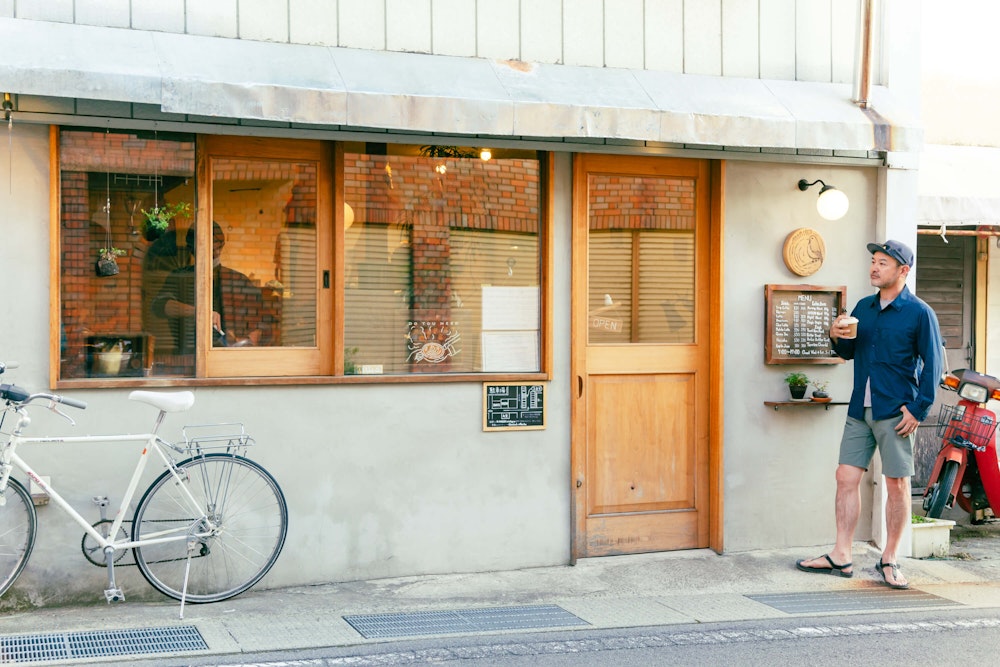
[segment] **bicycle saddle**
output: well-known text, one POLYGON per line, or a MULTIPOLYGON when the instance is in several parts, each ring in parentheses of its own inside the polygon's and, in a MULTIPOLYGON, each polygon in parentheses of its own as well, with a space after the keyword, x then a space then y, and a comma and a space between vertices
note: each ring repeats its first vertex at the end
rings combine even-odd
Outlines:
POLYGON ((145 403, 157 408, 165 412, 177 412, 184 411, 190 408, 194 403, 195 398, 193 392, 187 391, 165 392, 160 392, 136 390, 131 392, 128 397, 129 399, 145 403))

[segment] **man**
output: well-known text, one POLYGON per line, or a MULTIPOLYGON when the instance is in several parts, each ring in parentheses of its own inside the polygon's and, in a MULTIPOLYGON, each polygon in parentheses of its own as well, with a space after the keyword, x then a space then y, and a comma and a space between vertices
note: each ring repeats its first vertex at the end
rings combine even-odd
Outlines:
POLYGON ((942 342, 934 310, 908 290, 905 281, 914 264, 913 250, 899 241, 889 240, 882 244, 867 244, 871 257, 870 282, 879 292, 860 300, 850 315, 858 319, 856 338, 845 338, 850 332, 842 314, 833 322, 829 333, 836 354, 845 359, 854 359, 854 384, 841 444, 839 463, 836 473, 836 544, 828 554, 796 563, 797 568, 806 572, 853 577, 852 543, 861 508, 860 482, 878 447, 888 490, 886 509, 887 542, 875 569, 890 588, 905 589, 909 586, 897 563, 897 552, 904 529, 911 519, 910 477, 914 474, 913 435, 933 404, 942 369, 942 342))
MULTIPOLYGON (((213 346, 234 346, 257 345, 261 342, 261 323, 264 316, 264 310, 261 291, 244 274, 221 265, 221 252, 225 242, 225 235, 220 225, 213 222, 213 297, 212 314, 213 346)), ((191 265, 175 270, 166 279, 152 306, 153 313, 168 320, 174 337, 175 352, 179 354, 192 354, 195 348, 195 267, 191 265)), ((193 256, 195 250, 195 234, 193 224, 187 231, 186 244, 193 256)))

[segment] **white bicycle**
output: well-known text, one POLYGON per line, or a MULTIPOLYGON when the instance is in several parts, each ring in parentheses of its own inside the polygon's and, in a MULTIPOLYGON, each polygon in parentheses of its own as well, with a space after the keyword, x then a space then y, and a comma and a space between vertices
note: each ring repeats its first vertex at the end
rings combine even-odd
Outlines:
MULTIPOLYGON (((181 617, 185 600, 194 603, 218 602, 241 594, 261 580, 278 559, 287 534, 287 506, 281 489, 268 471, 243 455, 254 442, 241 424, 210 424, 183 427, 184 442, 170 443, 156 435, 167 413, 186 411, 195 401, 191 391, 132 391, 129 398, 160 410, 150 433, 62 437, 23 437, 23 431, 30 423, 27 407, 36 402, 74 423, 58 406, 86 409, 86 403, 57 394, 32 393, 13 384, 0 384, 0 398, 4 403, 0 418, 0 432, 10 434, 0 451, 0 597, 15 582, 30 557, 36 537, 37 517, 34 502, 23 484, 10 475, 16 467, 84 529, 82 548, 88 561, 107 568, 108 585, 104 595, 108 603, 125 599, 115 580, 115 565, 131 550, 140 572, 155 589, 181 602, 181 617), (27 444, 135 442, 143 445, 136 466, 114 519, 105 518, 106 498, 93 499, 101 508, 101 520, 92 525, 18 455, 17 448, 27 444), (142 494, 129 521, 125 519, 150 454, 157 454, 166 468, 142 494), (10 419, 13 423, 9 431, 3 428, 10 419)), ((17 365, 0 363, 0 374, 17 365)))

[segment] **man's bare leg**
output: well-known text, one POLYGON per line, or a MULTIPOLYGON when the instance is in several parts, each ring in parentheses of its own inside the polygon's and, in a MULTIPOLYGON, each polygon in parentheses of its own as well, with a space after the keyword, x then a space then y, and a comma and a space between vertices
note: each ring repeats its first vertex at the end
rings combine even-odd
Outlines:
MULTIPOLYGON (((852 562, 852 550, 853 538, 860 514, 861 503, 860 492, 860 483, 865 470, 854 466, 839 464, 836 473, 837 488, 835 502, 836 524, 837 533, 835 547, 827 554, 834 563, 841 565, 852 562)), ((829 568, 829 563, 821 556, 801 563, 804 567, 821 568, 829 568)), ((851 573, 854 568, 845 568, 844 573, 851 573)))
MULTIPOLYGON (((911 520, 912 511, 910 481, 910 477, 896 478, 885 477, 887 492, 886 515, 887 534, 885 548, 881 557, 881 563, 897 563, 897 552, 905 527, 911 520)), ((887 583, 891 585, 906 585, 907 581, 900 571, 887 568, 883 572, 887 583)))

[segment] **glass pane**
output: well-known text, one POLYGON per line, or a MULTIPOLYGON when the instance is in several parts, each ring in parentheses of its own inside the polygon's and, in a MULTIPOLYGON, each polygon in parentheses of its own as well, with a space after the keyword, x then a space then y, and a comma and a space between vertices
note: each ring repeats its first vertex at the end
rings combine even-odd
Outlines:
POLYGON ((192 136, 141 132, 110 132, 103 130, 64 130, 60 132, 60 184, 61 378, 194 374, 194 355, 176 354, 170 329, 163 315, 155 312, 154 301, 168 273, 188 263, 186 249, 177 246, 177 233, 191 223, 194 206, 194 141, 192 136))
POLYGON ((384 154, 349 152, 345 155, 344 184, 349 226, 345 232, 346 278, 345 311, 345 373, 377 374, 499 372, 537 372, 540 367, 539 161, 532 155, 495 155, 489 160, 481 159, 477 150, 426 145, 418 154, 410 147, 388 147, 384 154))
POLYGON ((213 184, 213 272, 211 286, 213 297, 213 347, 315 347, 317 338, 317 239, 316 216, 317 167, 315 163, 226 159, 213 159, 211 169, 213 184))
POLYGON ((692 179, 593 174, 589 179, 588 304, 588 339, 590 343, 689 343, 694 341, 694 244, 695 238, 694 183, 692 179))

